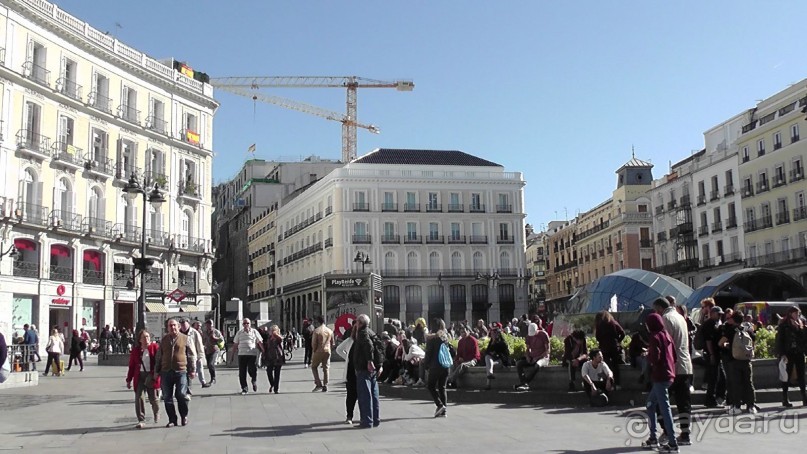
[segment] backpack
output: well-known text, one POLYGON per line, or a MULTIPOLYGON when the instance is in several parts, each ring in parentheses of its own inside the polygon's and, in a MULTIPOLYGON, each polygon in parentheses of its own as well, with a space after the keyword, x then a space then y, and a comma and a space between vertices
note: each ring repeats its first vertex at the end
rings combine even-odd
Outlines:
POLYGON ((705 341, 705 336, 703 332, 703 328, 701 324, 696 330, 693 341, 693 347, 698 350, 703 350, 706 348, 705 341))
POLYGON ((439 348, 438 359, 439 362, 442 367, 447 369, 451 367, 453 363, 453 360, 447 343, 443 342, 439 348))
POLYGON ((738 328, 734 335, 732 346, 732 355, 735 360, 751 360, 754 356, 754 347, 752 338, 746 330, 742 328, 738 328))
POLYGON ((372 360, 376 370, 380 369, 384 361, 385 357, 385 347, 383 341, 375 334, 370 337, 373 347, 372 356, 372 360))

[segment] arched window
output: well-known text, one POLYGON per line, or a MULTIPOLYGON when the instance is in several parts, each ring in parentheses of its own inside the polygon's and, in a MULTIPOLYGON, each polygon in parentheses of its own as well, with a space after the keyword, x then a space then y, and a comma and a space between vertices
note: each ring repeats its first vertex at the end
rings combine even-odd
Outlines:
POLYGON ((104 209, 105 201, 102 189, 97 186, 93 186, 90 192, 88 203, 88 208, 87 212, 90 218, 97 219, 104 219, 104 209))
POLYGON ((463 262, 461 253, 457 251, 456 251, 452 253, 451 260, 451 269, 456 271, 457 270, 461 270, 463 267, 463 262))
POLYGON ((53 201, 53 209, 59 214, 57 214, 63 221, 69 218, 65 213, 73 213, 73 193, 71 184, 68 179, 63 177, 58 179, 54 188, 53 201))
POLYGON ((440 257, 438 252, 432 251, 429 256, 429 269, 431 273, 437 273, 440 269, 440 257))
POLYGON ((40 185, 38 181, 38 177, 34 170, 30 168, 27 168, 22 176, 20 188, 20 198, 26 205, 24 209, 25 214, 29 214, 31 209, 29 205, 39 205, 39 198, 40 194, 38 193, 40 185))
POLYGON ((473 271, 478 272, 484 270, 485 267, 483 254, 478 251, 473 254, 473 271))
POLYGON ((407 269, 410 270, 417 270, 419 267, 419 261, 417 253, 413 251, 412 251, 408 253, 407 258, 407 269))
POLYGON ((392 251, 388 251, 385 255, 384 260, 384 270, 387 271, 394 271, 396 268, 396 260, 395 255, 392 251))
POLYGON ((506 270, 510 268, 511 268, 511 264, 510 255, 507 251, 502 251, 500 255, 500 269, 502 270, 506 270))

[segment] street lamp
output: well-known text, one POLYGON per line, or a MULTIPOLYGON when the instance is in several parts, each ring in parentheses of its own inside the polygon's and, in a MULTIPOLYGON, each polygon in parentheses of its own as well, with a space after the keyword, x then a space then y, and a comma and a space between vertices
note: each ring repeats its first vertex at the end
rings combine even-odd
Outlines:
POLYGON ((8 255, 10 258, 15 259, 20 255, 16 247, 12 242, 11 246, 7 250, 3 251, 4 247, 4 242, 0 242, 0 261, 2 261, 2 258, 8 255))
POLYGON ((360 251, 358 251, 354 259, 354 263, 361 263, 362 269, 362 273, 366 272, 365 271, 365 265, 370 265, 373 263, 372 262, 368 255, 360 251))
POLYGON ((140 289, 141 293, 138 302, 137 319, 136 332, 146 327, 145 306, 146 293, 145 289, 146 273, 150 273, 154 259, 147 258, 146 227, 146 202, 151 203, 157 210, 166 199, 155 184, 151 191, 146 190, 150 185, 149 179, 144 178, 142 186, 138 181, 137 177, 133 172, 128 182, 123 188, 124 195, 129 201, 133 201, 137 198, 138 194, 142 195, 143 201, 141 233, 141 251, 140 258, 133 258, 134 269, 140 272, 140 289))
MULTIPOLYGON (((498 282, 500 278, 498 272, 494 272, 493 274, 482 274, 478 271, 475 278, 476 281, 486 280, 488 287, 491 287, 491 280, 493 283, 491 288, 497 288, 498 282)), ((488 294, 487 311, 487 315, 486 313, 488 323, 492 322, 490 321, 490 310, 493 305, 491 301, 491 293, 489 290, 488 294)))

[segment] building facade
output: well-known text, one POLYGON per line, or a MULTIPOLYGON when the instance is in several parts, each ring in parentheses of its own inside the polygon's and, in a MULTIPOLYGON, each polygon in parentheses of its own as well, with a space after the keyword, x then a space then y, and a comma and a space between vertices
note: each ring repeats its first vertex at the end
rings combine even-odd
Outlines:
POLYGON ((106 324, 134 328, 136 300, 141 291, 147 292, 147 306, 156 311, 178 311, 181 306, 167 302, 165 295, 176 287, 190 295, 182 303, 190 310, 210 310, 211 298, 192 295, 210 293, 212 247, 210 240, 212 137, 213 117, 218 104, 213 98, 211 86, 184 64, 156 60, 106 34, 44 0, 10 0, 0 8, 0 137, 1 236, 4 256, 0 265, 0 331, 21 332, 23 323, 33 323, 42 328, 57 326, 65 332, 81 327, 92 331, 106 324), (160 206, 145 204, 141 196, 129 201, 122 190, 131 178, 149 191, 156 186, 168 200, 160 206), (142 237, 148 242, 148 256, 158 259, 141 290, 131 258, 139 256, 142 237))
POLYGON ((526 231, 526 258, 531 271, 529 283, 528 294, 530 305, 530 310, 533 311, 537 308, 538 303, 545 302, 547 295, 547 286, 546 279, 549 260, 548 245, 548 235, 545 231, 535 232, 531 225, 527 224, 526 231))
POLYGON ((506 320, 526 312, 529 271, 525 256, 523 178, 520 172, 507 172, 498 164, 457 151, 378 149, 330 173, 307 189, 282 202, 277 215, 278 242, 276 287, 284 325, 296 325, 304 317, 317 313, 323 297, 323 276, 377 272, 383 279, 383 304, 385 316, 412 323, 417 317, 440 317, 454 322, 475 319, 506 320))
POLYGON ((806 128, 804 113, 807 109, 807 79, 802 81, 760 102, 755 109, 749 111, 748 122, 743 125, 741 134, 737 141, 739 153, 739 178, 744 225, 746 262, 748 266, 758 266, 778 269, 786 272, 803 283, 807 283, 807 206, 805 200, 804 160, 807 155, 807 146, 800 136, 800 130, 806 128))

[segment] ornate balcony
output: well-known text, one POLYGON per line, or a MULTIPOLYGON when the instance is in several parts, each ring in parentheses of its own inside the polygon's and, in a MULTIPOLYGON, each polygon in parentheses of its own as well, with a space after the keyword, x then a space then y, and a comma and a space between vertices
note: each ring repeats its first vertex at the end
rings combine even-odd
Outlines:
POLYGON ((512 205, 496 205, 496 212, 499 213, 512 213, 513 211, 512 205))
POLYGON ((52 146, 52 155, 54 162, 63 165, 63 166, 74 170, 78 170, 84 167, 85 161, 82 156, 83 149, 74 146, 63 141, 57 141, 52 146))
POLYGON ((354 203, 353 204, 353 211, 356 212, 366 212, 370 211, 369 208, 369 203, 365 202, 356 202, 354 203))
POLYGON ((78 101, 82 101, 82 86, 74 81, 70 80, 66 78, 62 77, 62 78, 57 79, 56 86, 58 91, 67 96, 73 99, 78 101))
MULTIPOLYGON (((84 168, 87 173, 100 178, 107 179, 115 175, 115 168, 114 163, 110 158, 102 157, 100 159, 96 159, 92 152, 84 155, 84 168)), ((104 150, 101 156, 106 156, 106 150, 104 150)))
POLYGON ((42 227, 47 226, 49 218, 49 209, 44 206, 22 202, 18 202, 15 212, 15 217, 23 223, 42 227))
POLYGON ((82 232, 82 215, 72 212, 64 210, 53 210, 50 215, 52 226, 59 229, 72 232, 82 232))
POLYGON ((404 203, 404 212, 420 212, 420 204, 418 203, 404 203))
POLYGON ((157 116, 152 115, 147 117, 145 125, 147 129, 157 132, 164 135, 168 135, 167 121, 157 116))
POLYGON ((352 236, 352 243, 355 244, 370 244, 372 243, 372 239, 371 235, 363 234, 355 234, 353 235, 352 236))
POLYGON ((73 282, 73 268, 66 266, 50 265, 50 280, 61 282, 73 282))
POLYGON ((426 212, 442 212, 442 204, 427 204, 426 207, 426 212))
POLYGON ((431 235, 426 236, 425 241, 428 244, 444 244, 445 240, 443 235, 435 235, 429 234, 431 235))
POLYGON ((476 204, 478 205, 471 204, 469 208, 469 212, 472 213, 484 213, 486 212, 486 208, 484 204, 476 204))
POLYGON ((397 212, 398 210, 398 203, 386 202, 381 204, 381 211, 384 212, 397 212))
POLYGON ((464 212, 464 205, 460 204, 449 204, 447 208, 448 212, 453 213, 460 213, 464 212))
POLYGON ((112 114, 112 101, 106 94, 102 94, 96 91, 89 94, 88 99, 88 104, 94 107, 99 110, 108 114, 112 114))
POLYGON ((50 88, 50 71, 44 67, 36 64, 32 61, 26 61, 23 65, 23 75, 27 78, 39 84, 50 88))
POLYGON ((21 129, 16 133, 17 143, 17 147, 20 153, 40 160, 44 160, 50 157, 50 146, 51 140, 49 137, 36 133, 29 129, 21 129))
POLYGON ((40 265, 38 261, 33 261, 15 260, 13 263, 13 274, 15 277, 40 278, 40 265))
POLYGON ((392 235, 383 235, 381 238, 381 243, 384 244, 400 244, 400 235, 394 234, 390 234, 392 235))
POLYGON ((136 125, 140 125, 140 111, 135 108, 131 106, 125 105, 120 105, 117 110, 118 117, 128 122, 136 125))

